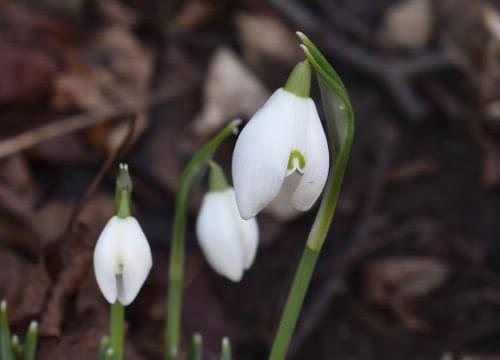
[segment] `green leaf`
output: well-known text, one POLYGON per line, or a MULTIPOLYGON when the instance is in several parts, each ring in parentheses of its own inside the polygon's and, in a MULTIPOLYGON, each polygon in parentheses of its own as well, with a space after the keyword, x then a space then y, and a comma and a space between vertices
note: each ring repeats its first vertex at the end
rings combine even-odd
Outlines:
POLYGON ((231 360, 232 358, 232 353, 231 349, 230 340, 226 337, 225 336, 222 340, 222 344, 220 360, 231 360))
POLYGON ((11 343, 10 327, 9 326, 7 310, 7 302, 4 300, 0 302, 0 360, 14 360, 14 356, 12 352, 11 343))
POLYGON ((106 353, 110 346, 110 339, 108 336, 104 336, 101 340, 98 351, 98 355, 97 356, 98 360, 105 360, 106 358, 106 353))
POLYGON ((343 179, 348 162, 354 134, 354 116, 353 111, 346 88, 337 73, 319 50, 308 37, 299 32, 299 37, 303 43, 302 47, 308 60, 316 73, 320 89, 330 142, 331 161, 334 165, 330 170, 329 179, 325 188, 324 195, 314 224, 308 239, 308 246, 314 250, 319 250, 324 242, 334 214, 343 179))
POLYGON ((193 337, 188 357, 188 360, 202 360, 203 354, 203 343, 201 334, 197 333, 196 332, 193 336, 193 337))
POLYGON ((35 360, 36 351, 38 340, 38 324, 36 321, 32 321, 29 326, 26 334, 24 343, 23 348, 23 360, 35 360))
POLYGON ((22 357, 22 355, 23 349, 18 336, 15 333, 12 337, 11 341, 11 345, 12 353, 14 354, 14 358, 19 359, 23 358, 22 357))
POLYGON ((324 56, 309 38, 301 33, 297 33, 303 44, 301 46, 318 79, 327 125, 330 153, 330 165, 329 175, 320 206, 308 237, 304 251, 292 284, 269 357, 269 360, 281 360, 285 359, 292 336, 295 329, 319 254, 326 237, 333 218, 344 175, 348 162, 354 134, 354 119, 352 107, 345 87, 339 76, 324 56))

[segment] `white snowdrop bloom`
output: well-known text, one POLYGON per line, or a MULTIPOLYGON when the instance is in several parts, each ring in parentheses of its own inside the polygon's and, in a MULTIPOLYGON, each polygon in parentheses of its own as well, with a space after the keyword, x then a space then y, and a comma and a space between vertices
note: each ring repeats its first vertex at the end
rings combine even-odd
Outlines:
POLYGON ((296 173, 301 175, 300 181, 290 196, 291 205, 298 210, 305 211, 311 208, 320 195, 326 183, 329 167, 329 152, 326 137, 314 102, 309 96, 310 71, 308 63, 304 69, 304 63, 299 63, 292 73, 285 87, 278 89, 254 115, 243 129, 236 143, 232 160, 232 173, 237 203, 241 216, 246 219, 253 217, 273 200, 279 192, 287 176, 296 173), (294 88, 288 84, 292 81, 304 83, 305 90, 295 93, 287 89, 294 88), (296 71, 307 72, 295 76, 296 71))
POLYGON ((255 258, 258 246, 259 235, 257 222, 255 218, 245 220, 241 218, 237 207, 233 188, 228 187, 224 190, 218 191, 210 191, 204 196, 197 220, 196 227, 196 232, 200 246, 210 266, 219 274, 235 282, 241 281, 245 269, 249 269, 255 258))
POLYGON ((128 305, 134 300, 146 279, 152 266, 152 254, 147 240, 139 224, 135 218, 131 216, 124 218, 114 216, 109 220, 98 239, 94 253, 94 269, 98 285, 102 293, 108 302, 112 304, 118 300, 122 305, 128 305))

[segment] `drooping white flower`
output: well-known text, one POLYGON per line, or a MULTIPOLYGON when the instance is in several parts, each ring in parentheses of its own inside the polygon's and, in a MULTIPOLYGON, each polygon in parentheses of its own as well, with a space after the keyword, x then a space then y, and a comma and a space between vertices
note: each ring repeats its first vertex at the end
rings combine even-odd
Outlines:
MULTIPOLYGON (((288 82, 285 88, 278 89, 248 123, 243 129, 235 145, 232 162, 233 181, 239 210, 243 218, 252 218, 276 197, 282 186, 286 177, 294 173, 300 174, 301 178, 291 196, 291 205, 298 210, 306 211, 313 205, 320 195, 326 183, 329 167, 329 152, 326 138, 314 101, 307 95, 309 91, 308 82, 306 91, 298 95, 287 88, 288 82)), ((305 71, 300 62, 289 79, 289 83, 296 70, 305 71)), ((299 81, 310 81, 310 75, 299 77, 299 81)))
POLYGON ((208 262, 217 273, 236 282, 241 280, 244 271, 250 268, 256 256, 259 235, 257 222, 255 218, 245 220, 241 218, 237 206, 233 188, 228 186, 221 169, 214 162, 211 166, 210 183, 210 191, 204 196, 197 220, 196 227, 196 232, 200 246, 208 262))
POLYGON ((134 300, 146 279, 152 266, 152 254, 147 240, 139 224, 135 218, 131 216, 124 218, 113 216, 108 222, 98 239, 94 253, 94 269, 98 285, 102 293, 108 302, 112 304, 118 300, 122 305, 128 305, 134 300))
POLYGON ((112 304, 118 301, 123 305, 128 305, 134 300, 146 279, 152 266, 152 256, 148 241, 138 222, 130 213, 130 207, 132 184, 126 164, 120 164, 120 168, 116 183, 115 204, 116 215, 109 220, 98 239, 94 251, 94 270, 98 285, 102 293, 108 302, 112 304))

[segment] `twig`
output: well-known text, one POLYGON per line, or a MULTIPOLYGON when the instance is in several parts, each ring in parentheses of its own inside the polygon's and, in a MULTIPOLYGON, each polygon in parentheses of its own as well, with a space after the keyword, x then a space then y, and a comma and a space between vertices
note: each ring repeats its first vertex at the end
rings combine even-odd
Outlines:
POLYGON ((339 35, 328 23, 318 18, 312 13, 295 1, 289 0, 270 0, 274 5, 281 11, 300 29, 313 35, 315 39, 328 54, 347 64, 356 68, 370 76, 374 77, 383 83, 392 96, 397 102, 402 111, 406 113, 410 120, 416 121, 427 115, 430 109, 429 105, 415 92, 412 82, 414 77, 425 72, 441 70, 452 66, 446 52, 438 50, 409 58, 383 56, 373 51, 369 51, 339 35))
POLYGON ((111 107, 67 117, 62 119, 39 127, 4 140, 0 142, 0 159, 31 147, 37 144, 62 135, 87 128, 103 122, 123 120, 126 116, 133 116, 139 112, 143 111, 153 105, 178 97, 191 89, 193 84, 189 84, 182 88, 164 88, 151 95, 126 104, 120 104, 115 107, 111 107))
MULTIPOLYGON (((71 214, 65 233, 67 235, 72 232, 76 221, 81 211, 95 192, 102 181, 102 180, 113 164, 116 164, 117 160, 121 158, 130 146, 132 142, 136 128, 137 118, 129 120, 129 127, 126 135, 119 147, 111 151, 103 164, 87 188, 82 198, 71 214)), ((144 116, 143 114, 137 115, 138 116, 144 116)))

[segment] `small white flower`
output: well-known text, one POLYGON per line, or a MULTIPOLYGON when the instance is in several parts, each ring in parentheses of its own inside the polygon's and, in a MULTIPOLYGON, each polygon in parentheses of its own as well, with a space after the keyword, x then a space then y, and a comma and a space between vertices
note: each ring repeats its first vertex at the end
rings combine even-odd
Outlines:
POLYGON ((247 220, 242 219, 237 207, 233 188, 228 188, 222 191, 210 191, 204 197, 196 225, 196 231, 200 246, 208 262, 217 273, 228 278, 233 281, 237 282, 241 280, 244 270, 249 269, 255 258, 258 245, 258 226, 255 218, 247 220))
POLYGON ((135 218, 131 216, 124 218, 114 216, 108 222, 102 232, 97 242, 94 252, 94 269, 97 282, 101 291, 108 302, 112 304, 118 300, 122 305, 128 305, 134 300, 146 279, 152 266, 152 254, 147 240, 139 224, 135 218))
POLYGON ((319 197, 326 183, 329 167, 329 152, 326 138, 314 101, 310 98, 296 95, 280 87, 270 98, 257 113, 253 116, 243 129, 236 143, 233 155, 232 164, 233 180, 237 202, 242 218, 249 218, 253 217, 276 197, 280 190, 286 177, 294 173, 299 173, 301 178, 290 199, 292 207, 302 211, 308 210, 319 197))

